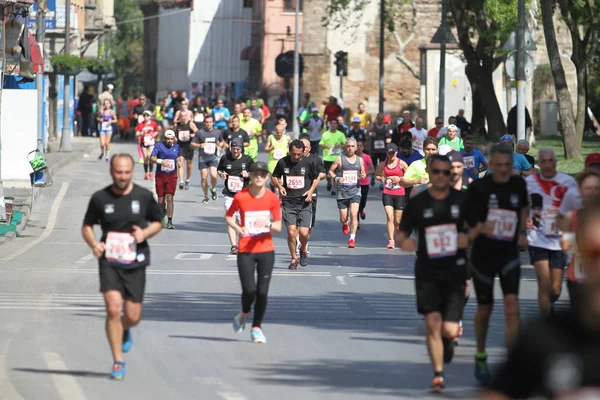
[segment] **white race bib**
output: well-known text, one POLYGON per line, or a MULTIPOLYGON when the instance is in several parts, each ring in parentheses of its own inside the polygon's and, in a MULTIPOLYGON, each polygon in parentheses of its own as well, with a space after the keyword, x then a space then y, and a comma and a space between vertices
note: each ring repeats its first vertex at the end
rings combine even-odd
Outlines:
POLYGON ((111 122, 109 121, 103 121, 102 124, 102 130, 106 131, 111 129, 112 125, 111 127, 111 122))
POLYGON ((204 115, 203 113, 199 113, 194 116, 194 122, 196 122, 200 123, 204 122, 204 115))
POLYGON ((166 172, 171 172, 175 170, 175 160, 169 159, 163 159, 161 165, 161 171, 166 172))
POLYGON ((216 148, 216 144, 214 143, 205 143, 204 148, 204 153, 208 155, 210 155, 215 154, 216 148))
POLYGON ((139 115, 138 118, 138 123, 140 123, 144 122, 144 118, 143 115, 139 115))
POLYGON ((504 241, 512 241, 516 232, 518 219, 516 211, 494 208, 488 210, 487 221, 492 221, 494 224, 493 232, 488 236, 491 238, 504 241))
POLYGON ((288 189, 294 189, 298 190, 304 188, 305 178, 302 176, 286 176, 286 185, 288 189))
POLYGON ((337 148, 334 146, 330 147, 329 152, 330 155, 337 155, 341 154, 341 147, 337 147, 337 148))
POLYGON ((143 141, 144 139, 144 146, 153 146, 155 143, 155 139, 154 137, 149 135, 145 135, 143 141))
POLYGON ((224 119, 224 113, 215 113, 215 119, 216 121, 220 121, 224 119))
POLYGON ((178 132, 178 137, 180 141, 184 142, 188 142, 190 139, 190 131, 188 130, 181 130, 179 131, 178 132))
POLYGON ((114 232, 112 231, 107 233, 106 242, 105 257, 107 261, 117 262, 123 264, 130 264, 135 261, 137 254, 137 245, 133 236, 129 233, 114 232))
POLYGON ((350 170, 352 171, 343 171, 342 176, 344 185, 356 185, 358 182, 358 171, 354 170, 350 170))
POLYGON ((243 189, 243 178, 229 175, 227 181, 227 185, 229 192, 235 193, 243 189))
POLYGON ((284 157, 285 155, 285 150, 281 149, 275 149, 273 152, 273 158, 276 160, 278 160, 284 157))
POLYGON ((557 223, 558 209, 554 208, 547 208, 543 210, 543 214, 544 234, 546 236, 556 237, 560 236, 560 231, 557 223))
POLYGON ((271 216, 270 211, 266 211, 248 211, 244 213, 244 226, 246 230, 250 236, 255 236, 270 233, 271 216))
POLYGON ((429 259, 430 258, 438 258, 455 256, 457 252, 457 232, 455 224, 446 224, 442 225, 439 225, 427 227, 425 230, 426 246, 429 259))
POLYGON ((391 190, 397 190, 401 187, 398 181, 397 185, 393 183, 391 178, 387 178, 385 184, 386 189, 391 190))
POLYGON ((475 157, 473 156, 464 156, 463 159, 463 163, 465 168, 469 170, 476 168, 475 163, 475 157))
POLYGON ((385 141, 383 140, 375 140, 374 143, 374 149, 379 150, 384 149, 385 147, 385 141))

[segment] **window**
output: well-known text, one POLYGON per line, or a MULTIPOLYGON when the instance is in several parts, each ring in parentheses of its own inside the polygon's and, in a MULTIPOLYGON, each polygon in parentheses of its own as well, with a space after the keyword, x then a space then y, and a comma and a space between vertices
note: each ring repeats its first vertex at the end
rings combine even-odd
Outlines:
POLYGON ((296 5, 296 1, 299 1, 299 8, 301 12, 303 9, 303 0, 284 0, 284 11, 289 12, 294 12, 295 10, 296 5))
POLYGON ((253 0, 243 0, 243 7, 246 8, 252 8, 253 6, 253 0))

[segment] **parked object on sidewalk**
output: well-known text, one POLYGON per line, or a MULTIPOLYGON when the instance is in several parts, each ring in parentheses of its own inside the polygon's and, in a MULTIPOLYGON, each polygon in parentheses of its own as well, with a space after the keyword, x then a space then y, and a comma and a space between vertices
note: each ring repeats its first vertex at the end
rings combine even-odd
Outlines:
POLYGON ((21 223, 22 219, 22 213, 18 211, 15 211, 11 213, 12 219, 9 223, 4 223, 0 224, 0 236, 6 235, 7 233, 11 232, 15 232, 16 236, 19 237, 20 235, 17 229, 17 225, 21 223))
POLYGON ((28 153, 27 158, 34 172, 38 172, 47 169, 47 163, 42 153, 37 149, 28 153))
POLYGON ((31 213, 33 213, 34 206, 35 200, 35 188, 43 188, 47 198, 48 204, 50 201, 50 195, 48 189, 48 187, 52 185, 52 179, 50 175, 48 169, 42 171, 30 173, 30 180, 32 192, 31 193, 31 213))

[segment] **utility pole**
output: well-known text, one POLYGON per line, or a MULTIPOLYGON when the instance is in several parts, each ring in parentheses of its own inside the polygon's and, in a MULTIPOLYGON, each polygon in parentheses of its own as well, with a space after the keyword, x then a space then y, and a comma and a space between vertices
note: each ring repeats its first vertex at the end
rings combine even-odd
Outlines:
POLYGON ((525 112, 526 92, 526 86, 525 65, 526 60, 525 39, 525 33, 526 29, 525 22, 525 0, 518 0, 518 15, 517 44, 517 69, 516 73, 517 83, 517 140, 522 140, 526 139, 526 116, 525 112))
POLYGON ((379 97, 378 112, 383 114, 384 106, 384 56, 385 58, 384 49, 384 38, 385 16, 385 0, 380 0, 380 37, 379 60, 379 97))
MULTIPOLYGON (((60 147, 59 151, 64 152, 72 152, 72 145, 70 123, 70 109, 69 105, 70 101, 70 75, 64 75, 64 84, 63 107, 64 109, 62 133, 60 147)), ((65 54, 70 54, 70 10, 71 0, 65 0, 65 54)))
MULTIPOLYGON (((44 97, 43 82, 44 76, 40 71, 36 71, 37 109, 37 146, 39 151, 43 154, 45 154, 45 147, 43 131, 44 130, 43 119, 43 112, 44 114, 43 103, 44 97)), ((37 25, 36 32, 36 39, 40 46, 42 46, 42 51, 44 54, 45 28, 45 22, 46 0, 40 0, 37 5, 36 24, 37 25)), ((45 53, 42 57, 46 57, 45 53)))
MULTIPOLYGON (((4 51, 5 45, 5 37, 4 32, 5 22, 4 24, 5 16, 5 7, 0 7, 0 26, 2 29, 2 33, 0 40, 0 104, 0 117, 1 115, 1 102, 2 90, 4 78, 4 69, 5 55, 4 51)), ((2 150, 2 139, 1 141, 2 134, 0 130, 0 201, 0 219, 6 220, 6 210, 4 200, 4 196, 2 180, 2 156, 1 158, 2 150)))
POLYGON ((293 120, 293 133, 295 138, 299 137, 300 131, 298 120, 299 94, 299 24, 300 0, 296 0, 295 5, 295 28, 294 51, 294 72, 293 81, 293 108, 292 112, 293 120))
POLYGON ((441 21, 441 29, 442 31, 440 47, 440 57, 439 80, 439 92, 438 115, 445 122, 445 83, 446 71, 445 67, 446 61, 446 46, 448 26, 447 21, 447 0, 442 0, 441 21))

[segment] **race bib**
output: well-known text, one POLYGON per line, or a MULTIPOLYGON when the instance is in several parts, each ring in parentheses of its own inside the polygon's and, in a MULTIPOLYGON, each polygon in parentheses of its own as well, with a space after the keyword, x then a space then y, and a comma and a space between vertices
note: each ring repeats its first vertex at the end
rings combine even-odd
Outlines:
POLYGON ((210 155, 215 154, 216 148, 216 144, 214 143, 205 143, 204 148, 204 153, 208 155, 210 155))
POLYGON ((144 139, 144 146, 153 146, 155 143, 155 139, 154 137, 149 135, 145 135, 143 141, 144 139))
POLYGON ((227 185, 229 191, 233 193, 235 193, 243 189, 243 180, 241 177, 233 176, 228 176, 227 185))
POLYGON ((416 148, 422 149, 423 145, 423 141, 418 139, 414 141, 413 146, 416 148))
POLYGON ((180 130, 178 133, 178 137, 180 141, 184 142, 188 142, 190 139, 190 131, 186 130, 180 130))
POLYGON ((331 155, 337 155, 341 154, 341 148, 339 147, 332 146, 331 148, 330 146, 329 153, 331 155))
POLYGON ((516 232, 518 219, 516 211, 495 208, 488 211, 487 221, 491 221, 495 224, 492 232, 489 236, 490 238, 505 241, 512 241, 516 232))
POLYGON ((395 184, 393 183, 391 178, 387 178, 385 184, 386 189, 391 190, 396 190, 400 188, 401 187, 399 183, 395 184))
POLYGON ((129 233, 111 232, 113 231, 107 233, 106 242, 105 257, 107 261, 117 262, 123 264, 130 264, 135 261, 137 254, 137 245, 133 236, 129 233))
POLYGON ((358 181, 358 171, 354 170, 350 171, 343 171, 342 176, 344 185, 357 185, 358 181))
POLYGON ((216 121, 220 121, 224 119, 224 113, 215 113, 215 119, 216 121))
POLYGON ((103 122, 102 123, 102 130, 106 131, 111 129, 111 122, 109 121, 105 121, 103 122))
POLYGON ((161 171, 166 172, 171 172, 175 170, 175 160, 169 159, 163 159, 161 165, 161 171))
POLYGON ((199 113, 194 116, 194 122, 196 122, 200 123, 204 122, 204 115, 203 113, 199 113))
POLYGON ((262 235, 266 234, 270 232, 271 217, 270 211, 249 211, 244 213, 244 226, 247 232, 251 236, 255 236, 262 235))
POLYGON ((281 149, 275 149, 273 152, 273 158, 276 160, 278 160, 284 157, 285 155, 285 150, 281 149))
POLYGON ((383 140, 375 140, 374 143, 374 149, 378 150, 385 149, 385 141, 383 140))
POLYGON ((439 225, 427 227, 425 230, 426 246, 429 259, 430 258, 438 258, 455 256, 457 252, 457 232, 455 224, 446 224, 442 225, 439 225))
POLYGON ((305 178, 302 176, 286 176, 286 184, 287 188, 299 190, 304 188, 305 178))
POLYGON ((463 159, 463 163, 465 168, 470 170, 471 169, 476 168, 475 163, 475 157, 473 156, 464 156, 463 159))
POLYGON ((138 123, 142 123, 144 120, 144 119, 143 115, 139 115, 138 118, 138 123))
POLYGON ((544 235, 554 237, 560 236, 560 231, 557 223, 558 209, 554 208, 548 208, 543 210, 543 215, 544 235))

